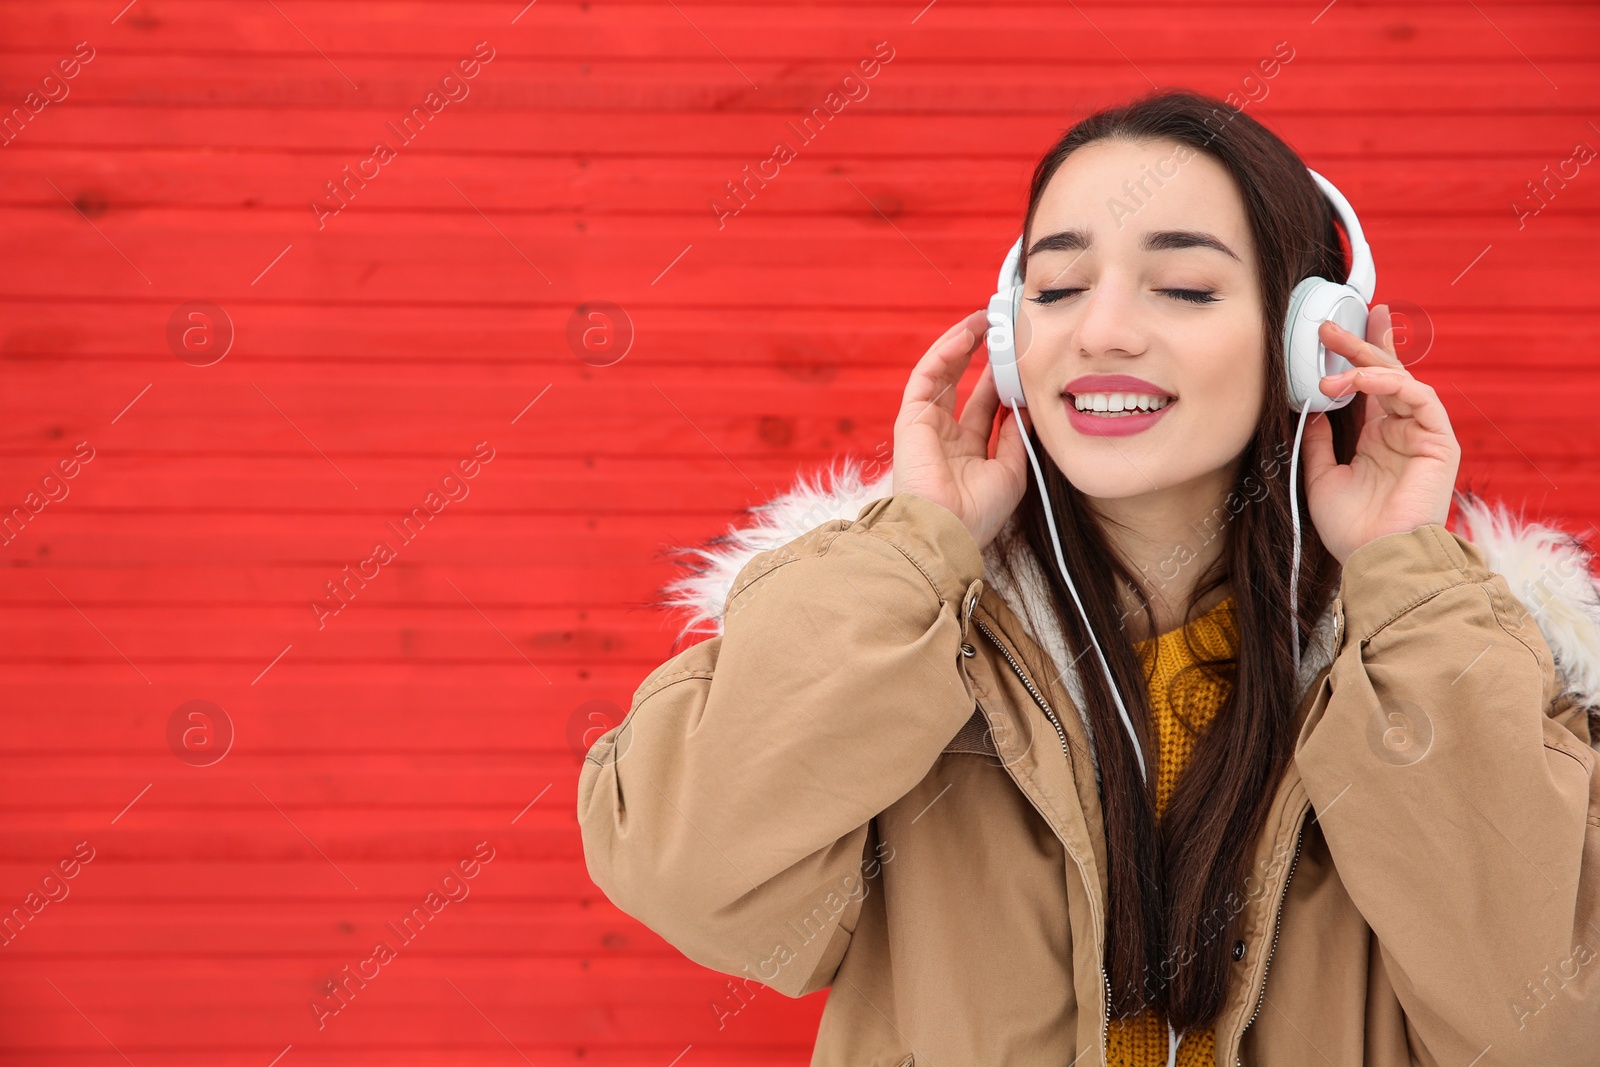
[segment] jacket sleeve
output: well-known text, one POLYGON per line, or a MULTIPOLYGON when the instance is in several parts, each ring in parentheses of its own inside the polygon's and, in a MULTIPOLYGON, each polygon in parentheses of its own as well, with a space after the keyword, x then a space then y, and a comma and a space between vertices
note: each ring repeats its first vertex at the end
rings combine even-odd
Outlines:
POLYGON ((1550 650, 1538 626, 1476 546, 1436 523, 1371 541, 1349 556, 1341 579, 1339 617, 1346 634, 1324 691, 1302 731, 1295 758, 1340 878, 1379 942, 1420 1063, 1588 1065, 1600 1055, 1600 795, 1586 717, 1560 690, 1550 650))
POLYGON ((749 977, 794 998, 831 984, 879 865, 892 859, 894 841, 876 841, 874 817, 914 788, 973 711, 974 702, 959 665, 964 598, 984 569, 977 543, 952 511, 914 494, 902 493, 864 506, 855 521, 834 520, 747 562, 736 578, 725 606, 723 633, 689 648, 655 669, 637 689, 626 718, 592 745, 580 773, 576 803, 589 876, 616 905, 706 968, 749 977))

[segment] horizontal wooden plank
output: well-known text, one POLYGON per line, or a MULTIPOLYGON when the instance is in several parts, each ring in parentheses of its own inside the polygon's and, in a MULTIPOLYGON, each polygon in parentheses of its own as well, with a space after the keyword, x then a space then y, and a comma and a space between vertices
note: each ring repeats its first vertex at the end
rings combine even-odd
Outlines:
MULTIPOLYGON (((1474 112, 1452 93, 1429 107, 1386 112, 1381 136, 1370 115, 1407 88, 1385 85, 1382 99, 1367 100, 1342 92, 1336 103, 1316 94, 1325 80, 1308 79, 1304 99, 1291 103, 1280 93, 1252 112, 1290 145, 1304 145, 1309 165, 1332 169, 1328 161, 1397 160, 1433 154, 1449 158, 1494 159, 1505 153, 1551 155, 1552 166, 1564 158, 1577 140, 1589 137, 1585 110, 1549 98, 1549 87, 1534 71, 1516 71, 1516 81, 1544 86, 1545 97, 1513 110, 1498 96, 1474 112)), ((713 123, 704 112, 656 107, 631 110, 577 112, 545 107, 519 113, 514 123, 489 108, 466 108, 427 129, 428 145, 414 144, 418 151, 449 153, 490 164, 514 156, 655 158, 740 153, 740 162, 755 164, 767 157, 796 111, 748 112, 718 108, 713 123)), ((317 106, 152 106, 70 100, 72 106, 46 112, 4 151, 21 154, 31 148, 138 149, 185 147, 270 153, 317 150, 367 154, 386 123, 396 118, 393 109, 360 114, 317 106)), ((1058 66, 1053 79, 1038 94, 1051 102, 1048 113, 1020 115, 959 108, 923 115, 885 112, 880 104, 851 115, 847 109, 805 147, 802 159, 861 166, 877 159, 967 157, 1030 167, 1070 121, 1058 66)), ((1107 85, 1096 81, 1093 99, 1118 100, 1149 90, 1149 84, 1107 85)), ((1363 87, 1383 68, 1361 70, 1363 87)), ((1448 88, 1459 88, 1462 78, 1447 70, 1448 88)), ((1497 88, 1506 77, 1486 80, 1497 88)))
MULTIPOLYGON (((374 1027, 396 1025, 407 1012, 431 1029, 450 1027, 458 1009, 477 1021, 515 1017, 525 1026, 555 1029, 556 1023, 546 1012, 582 1012, 586 1017, 575 1039, 584 1042, 630 1026, 671 1031, 702 1043, 702 1055, 717 1056, 716 1044, 748 1053, 771 1048, 771 1025, 792 1016, 814 1020, 823 996, 792 1001, 759 984, 739 982, 734 996, 729 977, 688 962, 613 951, 577 959, 556 957, 537 973, 508 960, 478 954, 424 949, 425 930, 363 986, 350 982, 344 1007, 325 1019, 321 1032, 309 1004, 322 985, 370 954, 372 945, 329 946, 319 960, 242 953, 231 958, 185 957, 182 961, 156 957, 173 976, 131 999, 140 1008, 159 1006, 161 997, 182 997, 208 1019, 190 1032, 201 1043, 272 1040, 270 1029, 348 1050, 374 1027), (621 991, 630 1006, 626 1012, 595 1012, 592 1007, 605 990, 621 991), (260 976, 241 1004, 236 979, 243 970, 260 976), (231 1009, 246 1009, 257 1021, 237 1028, 231 1009)), ((26 1008, 36 1033, 70 1021, 55 1010, 67 1007, 40 977, 53 971, 58 977, 67 961, 26 960, 1 988, 26 1008)), ((111 986, 128 978, 128 963, 113 957, 98 978, 74 973, 60 993, 90 1010, 105 1004, 111 986)), ((526 1032, 514 1027, 499 1032, 532 1052, 526 1032)), ((456 1044, 465 1051, 478 1043, 462 1034, 456 1044)), ((132 1018, 119 1021, 137 1031, 132 1018)))
MULTIPOLYGON (((123 824, 107 828, 103 819, 52 828, 13 842, 2 874, 10 895, 3 898, 14 905, 83 840, 95 848, 95 859, 80 868, 60 912, 41 911, 38 926, 25 929, 47 942, 62 919, 93 898, 109 909, 117 905, 141 906, 179 900, 210 902, 215 905, 264 909, 261 914, 313 905, 371 909, 374 921, 388 921, 391 907, 403 913, 484 840, 492 838, 497 857, 474 880, 470 902, 495 911, 522 909, 525 916, 535 901, 552 905, 590 907, 596 915, 622 926, 631 923, 590 882, 581 864, 564 857, 557 863, 534 853, 521 858, 501 853, 516 842, 515 836, 484 829, 486 821, 463 819, 434 838, 413 842, 409 852, 349 862, 369 883, 353 888, 301 837, 299 851, 290 851, 288 839, 274 829, 273 838, 286 846, 278 857, 217 855, 192 851, 181 858, 130 854, 128 845, 116 845, 123 824), (185 896, 172 892, 179 885, 186 887, 185 896)), ((121 822, 134 826, 131 812, 121 822)))
MULTIPOLYGON (((787 216, 850 213, 862 207, 861 193, 849 183, 898 191, 875 200, 886 213, 902 216, 984 217, 1021 203, 1017 169, 990 159, 893 158, 868 167, 792 167, 768 183, 785 195, 764 197, 767 187, 742 170, 752 159, 729 144, 728 151, 652 159, 644 167, 639 157, 510 156, 488 173, 463 174, 460 155, 421 151, 407 155, 406 164, 379 171, 386 194, 380 211, 473 214, 475 208, 498 218, 641 216, 694 217, 710 214, 711 201, 738 209, 729 181, 764 214, 787 216)), ((310 199, 328 199, 325 182, 343 180, 342 168, 352 163, 349 152, 308 151, 290 156, 204 148, 98 150, 32 147, 15 153, 0 177, 0 206, 54 208, 62 202, 50 184, 99 190, 116 210, 130 211, 170 208, 206 214, 209 223, 221 209, 242 209, 261 215, 305 216, 310 199)), ((1363 220, 1453 217, 1493 218, 1520 196, 1536 207, 1524 184, 1564 159, 1557 146, 1482 159, 1420 155, 1403 166, 1341 167, 1340 188, 1360 207, 1363 220)), ((1573 182, 1557 191, 1563 213, 1594 214, 1600 201, 1591 183, 1573 182)), ((349 188, 359 199, 364 191, 352 181, 349 188)))
MULTIPOLYGON (((74 821, 66 813, 39 820, 38 827, 12 839, 19 851, 40 853, 38 873, 15 890, 23 895, 80 841, 89 841, 98 856, 85 870, 118 869, 126 862, 180 864, 196 855, 219 859, 218 875, 236 878, 239 863, 286 864, 275 884, 287 883, 292 866, 306 892, 360 895, 362 890, 411 893, 405 884, 385 881, 386 863, 432 861, 439 868, 429 879, 434 883, 481 841, 489 841, 504 860, 540 858, 541 862, 561 861, 581 871, 582 854, 569 830, 574 822, 571 780, 576 780, 576 766, 558 795, 552 791, 513 827, 509 821, 549 783, 533 783, 499 807, 454 805, 443 800, 388 808, 349 806, 340 802, 294 803, 290 782, 244 780, 250 774, 238 770, 205 776, 210 785, 181 808, 167 809, 155 805, 156 787, 113 827, 102 817, 86 828, 82 812, 74 821), (66 837, 66 851, 53 856, 43 851, 66 837), (560 803, 561 811, 542 810, 540 805, 560 803)), ((109 875, 92 883, 114 893, 117 875, 109 875)), ((532 891, 525 879, 518 888, 525 895, 532 891)), ((207 771, 222 771, 227 759, 207 771)))
MULTIPOLYGON (((114 55, 158 52, 182 56, 218 52, 230 58, 301 57, 307 48, 298 26, 333 58, 452 62, 461 51, 450 44, 488 39, 516 58, 550 60, 582 55, 617 61, 712 55, 707 38, 732 59, 785 61, 780 73, 791 80, 807 69, 854 62, 886 35, 920 58, 957 62, 976 54, 1014 56, 1019 62, 1051 60, 1064 50, 1094 47, 1088 19, 1114 41, 1137 40, 1136 59, 1170 61, 1205 56, 1255 63, 1252 44, 1286 39, 1325 58, 1415 61, 1417 57, 1499 59, 1509 50, 1488 22, 1465 28, 1456 10, 1444 3, 1409 5, 1404 21, 1359 20, 1334 34, 1312 37, 1271 4, 1234 2, 1213 8, 1223 16, 1194 22, 1174 17, 1185 8, 1175 3, 1081 4, 1081 15, 1034 3, 960 4, 946 0, 913 23, 916 7, 875 4, 813 4, 792 8, 696 3, 690 20, 669 7, 646 3, 607 5, 614 18, 602 18, 582 3, 546 0, 512 24, 506 4, 451 3, 448 30, 412 19, 410 5, 393 2, 330 5, 284 0, 281 15, 269 7, 236 12, 204 0, 167 0, 159 16, 128 16, 129 33, 104 46, 114 55)), ((1539 3, 1495 11, 1493 24, 1533 58, 1588 58, 1585 36, 1600 30, 1600 17, 1591 5, 1539 3)), ((39 42, 24 53, 48 62, 48 42, 66 40, 101 18, 100 7, 87 0, 69 0, 44 7, 7 3, 16 42, 39 42)))
POLYGON ((364 988, 350 987, 344 1007, 319 1028, 310 1004, 329 972, 361 961, 372 946, 351 947, 356 959, 329 955, 322 968, 305 962, 254 958, 169 962, 169 977, 159 983, 141 982, 137 961, 109 959, 86 974, 38 966, 0 986, 21 1009, 12 1030, 21 1046, 67 1033, 87 1047, 96 1034, 83 1024, 86 1017, 132 1056, 158 1054, 165 1046, 149 1037, 159 1033, 160 1009, 178 999, 192 1007, 187 1045, 255 1046, 260 1064, 294 1041, 297 1057, 302 1044, 350 1052, 372 1043, 388 1044, 397 1030, 424 1044, 452 1044, 469 1054, 515 1057, 505 1042, 533 1051, 550 1046, 549 1033, 563 1033, 570 1045, 640 1034, 672 1034, 678 1043, 658 1067, 690 1041, 716 1044, 749 1055, 774 1049, 768 1024, 805 1008, 813 1023, 825 996, 795 1002, 761 986, 751 990, 742 1010, 721 1020, 712 1006, 719 998, 737 1008, 742 1002, 729 993, 729 977, 691 964, 628 958, 604 967, 599 960, 553 960, 535 972, 471 958, 431 956, 403 947, 364 988), (626 989, 648 985, 674 990, 674 996, 627 997, 626 989), (252 1001, 237 1005, 239 979, 248 973, 252 1001))
MULTIPOLYGON (((547 784, 574 773, 589 745, 624 716, 641 681, 673 651, 664 639, 649 660, 631 662, 623 657, 596 662, 589 677, 535 685, 509 661, 478 670, 450 664, 425 670, 384 668, 349 671, 323 680, 289 672, 269 686, 248 684, 254 676, 225 678, 192 664, 183 676, 137 690, 138 678, 87 672, 69 688, 57 684, 49 716, 38 716, 11 750, 18 774, 71 775, 81 760, 109 760, 137 751, 141 766, 165 774, 177 770, 166 729, 192 699, 206 699, 222 708, 233 728, 236 746, 223 761, 248 753, 251 768, 273 767, 275 774, 294 773, 297 768, 371 759, 378 766, 435 764, 455 768, 497 758, 515 760, 522 776, 513 815, 547 784), (476 724, 474 730, 461 730, 463 718, 476 724)), ((36 663, 7 671, 20 702, 52 697, 36 663)), ((132 771, 113 788, 112 816, 149 780, 125 787, 139 775, 132 771)))
MULTIPOLYGON (((861 34, 861 44, 844 54, 797 65, 787 56, 720 55, 708 47, 620 60, 590 55, 520 55, 511 43, 447 101, 440 93, 418 135, 454 122, 459 112, 512 113, 551 110, 609 112, 667 109, 719 114, 728 111, 821 113, 816 126, 847 119, 853 106, 883 114, 1060 114, 1063 85, 1118 100, 1150 90, 1153 69, 1173 84, 1207 85, 1220 98, 1233 91, 1243 103, 1249 76, 1264 109, 1318 107, 1321 77, 1335 72, 1345 83, 1340 106, 1377 109, 1401 92, 1414 109, 1545 110, 1554 86, 1576 101, 1594 98, 1600 73, 1571 37, 1542 54, 1518 55, 1488 21, 1473 24, 1454 16, 1449 33, 1458 42, 1440 53, 1394 41, 1383 59, 1361 51, 1354 41, 1332 54, 1299 36, 1296 57, 1270 80, 1260 79, 1259 63, 1272 59, 1277 43, 1298 36, 1280 27, 1241 37, 1219 55, 1175 39, 1185 31, 1173 27, 1171 49, 1147 46, 1150 18, 1121 38, 1140 41, 1132 56, 1117 45, 1114 27, 1102 33, 1076 19, 1064 23, 1053 56, 1015 57, 967 51, 928 56, 904 38, 874 79, 845 84, 890 29, 861 34), (1461 79, 1462 61, 1470 62, 1480 76, 1461 79)), ((361 112, 344 123, 361 142, 384 136, 383 123, 410 114, 474 48, 478 35, 451 33, 453 46, 430 60, 316 52, 298 42, 264 55, 162 55, 120 54, 112 43, 74 79, 61 109, 135 101, 144 106, 213 108, 257 104, 361 112)), ((41 52, 15 65, 48 73, 62 53, 41 52)), ((53 117, 47 106, 36 118, 40 126, 53 117)))

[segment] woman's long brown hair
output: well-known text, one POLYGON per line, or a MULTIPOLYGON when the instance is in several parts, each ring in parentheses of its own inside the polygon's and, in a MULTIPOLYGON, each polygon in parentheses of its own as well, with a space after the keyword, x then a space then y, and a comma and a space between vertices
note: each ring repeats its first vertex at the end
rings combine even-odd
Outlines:
MULTIPOLYGON (((1167 91, 1091 115, 1070 128, 1039 162, 1033 175, 1023 236, 1025 250, 1042 192, 1068 154, 1106 139, 1177 142, 1217 159, 1235 179, 1254 237, 1265 324, 1266 401, 1239 464, 1239 478, 1220 526, 1225 546, 1216 564, 1198 577, 1184 617, 1192 620, 1204 598, 1225 583, 1231 586, 1238 644, 1229 661, 1200 661, 1197 667, 1226 682, 1227 698, 1198 739, 1158 827, 1153 806, 1157 752, 1147 679, 1122 621, 1118 582, 1142 605, 1149 635, 1157 631, 1146 588, 1112 549, 1087 499, 1062 474, 1033 433, 1062 531, 1063 554, 1140 738, 1152 781, 1147 788, 1092 646, 1058 570, 1038 489, 1032 478, 1017 510, 1018 532, 1043 566, 1070 654, 1078 659, 1100 773, 1100 796, 1108 844, 1109 903, 1105 964, 1113 992, 1112 1014, 1120 1018, 1154 1006, 1180 1029, 1214 1025, 1226 997, 1236 920, 1256 842, 1295 741, 1291 731, 1297 696, 1287 616, 1292 537, 1288 472, 1298 414, 1289 409, 1281 330, 1294 283, 1311 275, 1342 282, 1349 276, 1334 211, 1294 151, 1259 123, 1217 99, 1186 91, 1167 91)), ((1297 492, 1302 540, 1302 567, 1295 610, 1302 646, 1339 584, 1340 567, 1319 540, 1306 510, 1303 477, 1297 492)), ((1360 399, 1331 414, 1336 458, 1348 463, 1360 428, 1360 399)))

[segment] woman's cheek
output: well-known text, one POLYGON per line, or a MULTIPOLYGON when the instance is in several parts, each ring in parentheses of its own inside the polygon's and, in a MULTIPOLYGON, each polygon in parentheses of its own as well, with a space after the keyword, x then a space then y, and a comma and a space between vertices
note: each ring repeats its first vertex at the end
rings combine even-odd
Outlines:
POLYGON ((1019 356, 1019 374, 1026 397, 1043 396, 1052 390, 1054 382, 1061 380, 1058 365, 1061 353, 1067 351, 1067 338, 1062 331, 1053 331, 1033 321, 1027 321, 1018 332, 1019 356))

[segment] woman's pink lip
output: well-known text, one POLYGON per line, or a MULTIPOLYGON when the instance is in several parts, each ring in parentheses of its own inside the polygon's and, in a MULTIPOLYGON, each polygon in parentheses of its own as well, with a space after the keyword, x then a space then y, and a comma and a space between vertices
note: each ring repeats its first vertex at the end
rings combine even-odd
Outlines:
POLYGON ((1081 376, 1066 384, 1062 393, 1078 395, 1095 392, 1129 392, 1160 396, 1174 396, 1162 387, 1143 379, 1123 374, 1095 374, 1081 376))
POLYGON ((1140 432, 1153 426, 1178 402, 1172 399, 1161 409, 1142 414, 1109 418, 1078 411, 1070 398, 1066 398, 1066 406, 1070 422, 1077 431, 1088 436, 1125 436, 1140 432))

